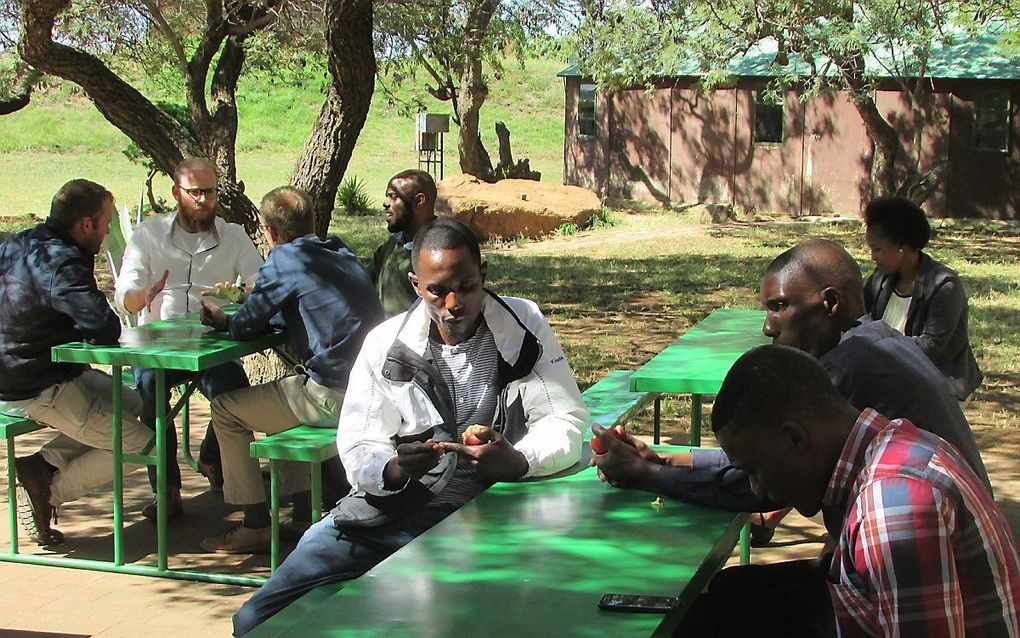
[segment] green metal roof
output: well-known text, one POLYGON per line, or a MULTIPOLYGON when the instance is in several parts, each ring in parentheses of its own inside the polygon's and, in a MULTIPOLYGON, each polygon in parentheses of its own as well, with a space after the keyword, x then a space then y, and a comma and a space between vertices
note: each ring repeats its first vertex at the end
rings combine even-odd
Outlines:
MULTIPOLYGON (((933 49, 925 76, 934 79, 965 79, 1020 80, 1020 54, 1002 49, 997 45, 1001 30, 988 28, 976 34, 967 34, 960 31, 955 43, 933 49)), ((730 72, 737 77, 773 77, 778 74, 773 65, 777 50, 776 41, 768 39, 760 42, 745 54, 734 59, 729 65, 730 72)), ((879 52, 868 60, 868 69, 879 78, 890 77, 880 60, 889 60, 888 52, 879 52)), ((791 55, 787 66, 782 68, 784 73, 809 75, 809 67, 799 56, 791 55)), ((674 73, 664 74, 673 77, 699 77, 703 73, 696 63, 689 61, 674 73)), ((557 77, 585 77, 574 63, 558 73, 557 77)))

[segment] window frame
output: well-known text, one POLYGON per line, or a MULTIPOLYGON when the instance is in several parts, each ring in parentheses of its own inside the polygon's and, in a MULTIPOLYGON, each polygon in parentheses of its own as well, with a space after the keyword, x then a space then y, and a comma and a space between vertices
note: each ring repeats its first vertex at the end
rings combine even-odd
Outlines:
POLYGON ((771 104, 761 99, 764 90, 758 89, 753 91, 752 102, 753 107, 752 114, 751 137, 753 146, 773 147, 782 145, 785 142, 787 130, 786 123, 786 99, 785 92, 780 103, 771 104), (779 140, 758 140, 759 107, 775 108, 779 108, 779 140))
MULTIPOLYGON (((1006 155, 1010 153, 1013 134, 1011 118, 1012 112, 1012 98, 1010 90, 1006 88, 986 88, 977 90, 974 97, 972 143, 973 148, 976 152, 1006 155), (996 147, 982 144, 981 135, 987 128, 980 123, 981 113, 992 109, 982 108, 981 102, 993 96, 998 97, 1004 97, 1003 119, 999 125, 1003 127, 1003 137, 1002 144, 996 147)), ((989 122, 993 121, 990 117, 989 122)))
POLYGON ((575 115, 575 128, 576 138, 582 140, 592 140, 597 138, 598 128, 597 108, 598 104, 597 85, 591 82, 580 82, 578 86, 576 110, 575 115), (591 132, 587 133, 582 132, 582 121, 590 122, 591 132), (582 116, 582 108, 586 111, 590 109, 590 118, 585 112, 582 116), (582 97, 586 92, 590 92, 590 99, 586 97, 582 97))

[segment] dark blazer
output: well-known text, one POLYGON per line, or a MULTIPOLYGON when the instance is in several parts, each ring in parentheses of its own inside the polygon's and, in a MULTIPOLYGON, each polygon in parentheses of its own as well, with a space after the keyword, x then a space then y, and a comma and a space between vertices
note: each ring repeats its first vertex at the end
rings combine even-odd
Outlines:
MULTIPOLYGON (((908 312, 905 331, 931 359, 946 377, 958 399, 963 400, 979 386, 983 378, 973 353, 968 336, 968 303, 962 282, 954 271, 934 260, 922 251, 915 278, 915 285, 908 312)), ((864 293, 866 308, 873 319, 881 319, 898 279, 897 274, 885 275, 876 269, 865 282, 864 293)))
POLYGON ((104 295, 97 287, 94 271, 94 256, 81 248, 63 231, 47 222, 11 236, 0 245, 0 400, 32 399, 49 386, 76 377, 89 367, 84 364, 56 363, 51 360, 50 347, 72 341, 84 341, 100 344, 116 344, 121 331, 121 324, 104 295))

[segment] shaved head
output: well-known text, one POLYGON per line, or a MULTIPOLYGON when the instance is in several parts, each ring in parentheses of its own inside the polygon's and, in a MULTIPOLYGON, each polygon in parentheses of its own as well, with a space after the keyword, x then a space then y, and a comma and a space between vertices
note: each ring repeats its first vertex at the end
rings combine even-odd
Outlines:
POLYGON ((838 289, 843 297, 843 301, 856 316, 864 315, 863 284, 861 271, 855 259, 839 244, 833 241, 824 239, 810 239, 800 243, 776 257, 766 270, 765 276, 772 275, 785 279, 796 278, 812 288, 819 290, 830 286, 838 289))

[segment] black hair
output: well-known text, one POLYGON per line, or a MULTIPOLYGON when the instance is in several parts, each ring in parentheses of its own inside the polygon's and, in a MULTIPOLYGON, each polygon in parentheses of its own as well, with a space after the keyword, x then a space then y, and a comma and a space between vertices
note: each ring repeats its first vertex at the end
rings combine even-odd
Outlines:
POLYGON ((931 233, 931 229, 924 211, 915 203, 908 199, 900 197, 883 197, 872 200, 866 207, 864 213, 865 223, 868 229, 873 229, 896 245, 907 245, 918 251, 927 246, 931 233))
POLYGON ((425 171, 416 169, 408 169, 398 173, 391 178, 389 182, 403 181, 407 181, 414 185, 410 196, 410 201, 405 201, 405 205, 409 205, 409 211, 413 206, 413 199, 419 193, 425 194, 426 204, 430 207, 434 206, 437 198, 437 186, 432 175, 425 171))
POLYGON ((478 239, 470 228, 458 220, 448 217, 437 217, 418 230, 414 240, 411 257, 412 269, 417 270, 419 256, 422 251, 443 250, 452 250, 466 247, 477 265, 481 268, 481 255, 478 239))
POLYGON ((726 428, 754 427, 762 429, 779 426, 786 418, 807 416, 817 418, 843 400, 833 386, 827 373, 811 355, 792 347, 777 345, 763 345, 748 351, 736 361, 727 374, 714 403, 711 418, 713 431, 717 433, 726 428))
POLYGON ((81 218, 88 217, 95 221, 100 217, 104 202, 113 197, 109 190, 97 183, 84 179, 74 179, 64 184, 56 193, 51 202, 49 217, 50 222, 65 230, 70 230, 81 218))
POLYGON ((768 275, 788 271, 799 272, 810 278, 811 283, 820 289, 827 286, 835 286, 846 295, 863 295, 863 282, 859 265, 843 246, 836 242, 824 239, 809 239, 800 243, 777 256, 766 269, 764 274, 768 275))

